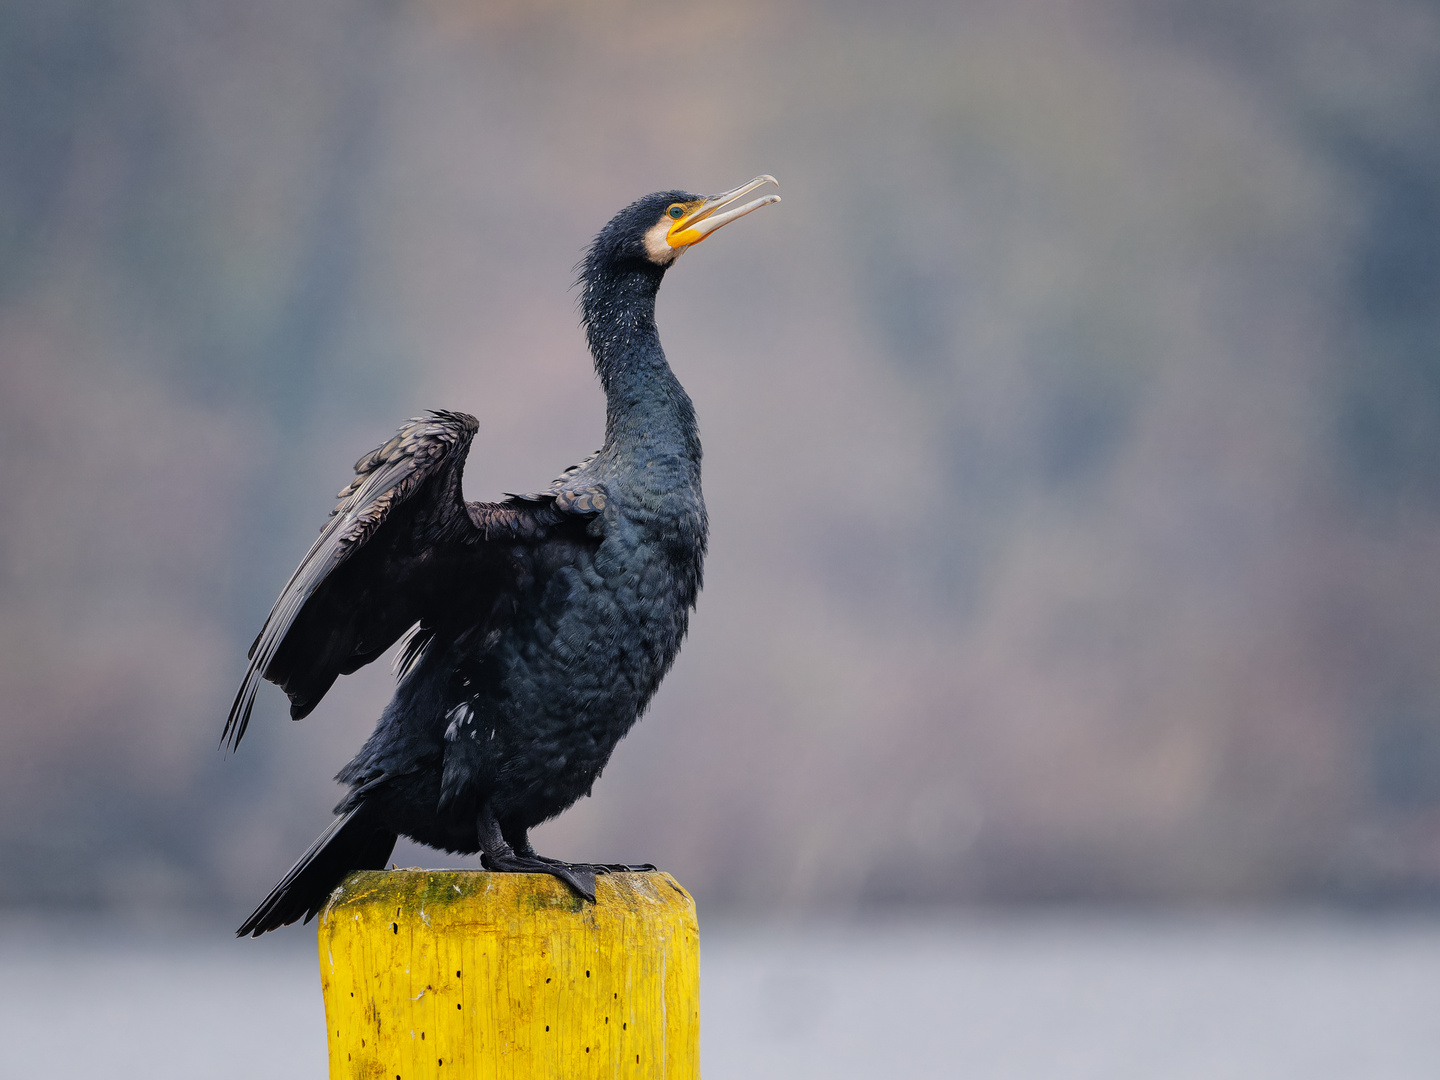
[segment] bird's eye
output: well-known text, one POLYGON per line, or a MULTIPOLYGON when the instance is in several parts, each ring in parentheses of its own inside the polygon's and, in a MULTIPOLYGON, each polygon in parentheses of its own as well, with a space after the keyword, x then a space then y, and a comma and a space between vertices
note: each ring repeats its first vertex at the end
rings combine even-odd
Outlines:
POLYGON ((684 207, 679 204, 674 204, 668 208, 668 213, 671 218, 678 220, 684 215, 684 207))

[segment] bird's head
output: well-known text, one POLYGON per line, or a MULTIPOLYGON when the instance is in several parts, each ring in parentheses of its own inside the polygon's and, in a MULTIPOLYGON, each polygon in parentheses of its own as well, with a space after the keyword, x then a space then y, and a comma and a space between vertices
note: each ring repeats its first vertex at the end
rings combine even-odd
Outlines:
POLYGON ((762 175, 730 191, 717 195, 708 196, 679 191, 658 192, 643 197, 621 211, 608 223, 596 238, 587 262, 593 267, 597 260, 617 264, 634 260, 664 269, 669 266, 683 250, 695 245, 723 226, 765 205, 780 201, 780 195, 768 194, 747 202, 740 201, 747 195, 766 184, 779 184, 772 176, 762 175))

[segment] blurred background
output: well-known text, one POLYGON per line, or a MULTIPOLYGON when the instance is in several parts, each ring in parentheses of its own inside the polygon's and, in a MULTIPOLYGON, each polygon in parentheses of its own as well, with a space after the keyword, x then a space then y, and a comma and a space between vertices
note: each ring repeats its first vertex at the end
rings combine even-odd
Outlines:
MULTIPOLYGON (((281 693, 267 686, 242 752, 227 759, 216 747, 249 641, 361 455, 426 407, 460 408, 481 418, 465 481, 472 500, 536 488, 599 445, 604 415, 570 290, 582 246, 618 207, 660 187, 715 191, 773 172, 785 200, 681 260, 660 295, 661 336, 700 413, 713 537, 705 591, 677 667, 593 793, 535 838, 553 856, 656 862, 687 884, 706 913, 738 920, 1068 905, 1175 910, 1432 908, 1440 896, 1440 52, 1440 6, 1419 0, 889 0, 733 0, 722 5, 558 0, 0 0, 0 761, 0 911, 117 913, 182 909, 237 923, 326 823, 340 790, 328 780, 366 736, 392 688, 386 664, 345 680, 303 725, 286 722, 281 693)), ((402 846, 400 865, 455 860, 402 846)))

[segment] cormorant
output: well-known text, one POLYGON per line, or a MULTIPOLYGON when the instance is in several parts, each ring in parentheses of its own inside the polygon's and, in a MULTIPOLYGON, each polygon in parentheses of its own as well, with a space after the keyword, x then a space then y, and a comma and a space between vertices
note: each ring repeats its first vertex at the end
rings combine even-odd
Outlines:
POLYGON ((465 502, 461 490, 463 464, 479 422, 464 413, 440 411, 408 421, 394 438, 360 460, 330 519, 282 592, 250 652, 250 662, 221 739, 235 749, 245 732, 261 677, 285 690, 294 720, 310 714, 339 675, 355 672, 409 633, 400 655, 398 688, 366 744, 336 778, 351 787, 333 822, 236 932, 254 936, 315 914, 349 871, 384 868, 399 834, 450 852, 481 853, 482 866, 494 871, 549 872, 593 902, 595 873, 624 867, 560 862, 535 854, 527 832, 589 792, 616 745, 643 712, 677 653, 701 584, 708 524, 701 492, 701 450, 693 404, 665 361, 653 313, 661 279, 680 253, 729 222, 780 198, 771 193, 740 205, 739 199, 775 179, 764 175, 724 194, 708 197, 674 190, 645 196, 615 215, 590 245, 580 273, 582 320, 607 404, 604 446, 545 490, 492 503, 465 502))

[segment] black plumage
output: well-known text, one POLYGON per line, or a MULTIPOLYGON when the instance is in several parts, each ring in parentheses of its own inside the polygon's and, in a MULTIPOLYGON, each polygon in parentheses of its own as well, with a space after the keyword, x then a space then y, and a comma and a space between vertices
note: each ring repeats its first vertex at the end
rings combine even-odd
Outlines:
POLYGON ((479 853, 490 870, 551 872, 593 901, 595 874, 615 867, 557 862, 534 854, 526 834, 588 792, 613 750, 646 707, 677 653, 701 584, 708 525, 701 490, 701 449, 693 405, 667 363, 653 317, 657 290, 675 256, 729 221, 778 198, 772 195, 735 207, 738 198, 773 179, 763 177, 718 197, 665 191, 640 199, 611 219, 590 247, 581 272, 583 322, 607 403, 605 442, 596 454, 562 474, 547 491, 488 504, 463 501, 462 468, 479 421, 462 413, 438 411, 409 422, 388 443, 362 458, 325 528, 283 591, 251 651, 251 663, 226 723, 224 739, 239 746, 261 677, 279 685, 290 697, 292 718, 307 716, 338 677, 371 662, 409 631, 397 691, 364 747, 337 777, 351 788, 333 823, 237 932, 255 935, 315 914, 348 871, 383 867, 399 834, 450 852, 479 853))

